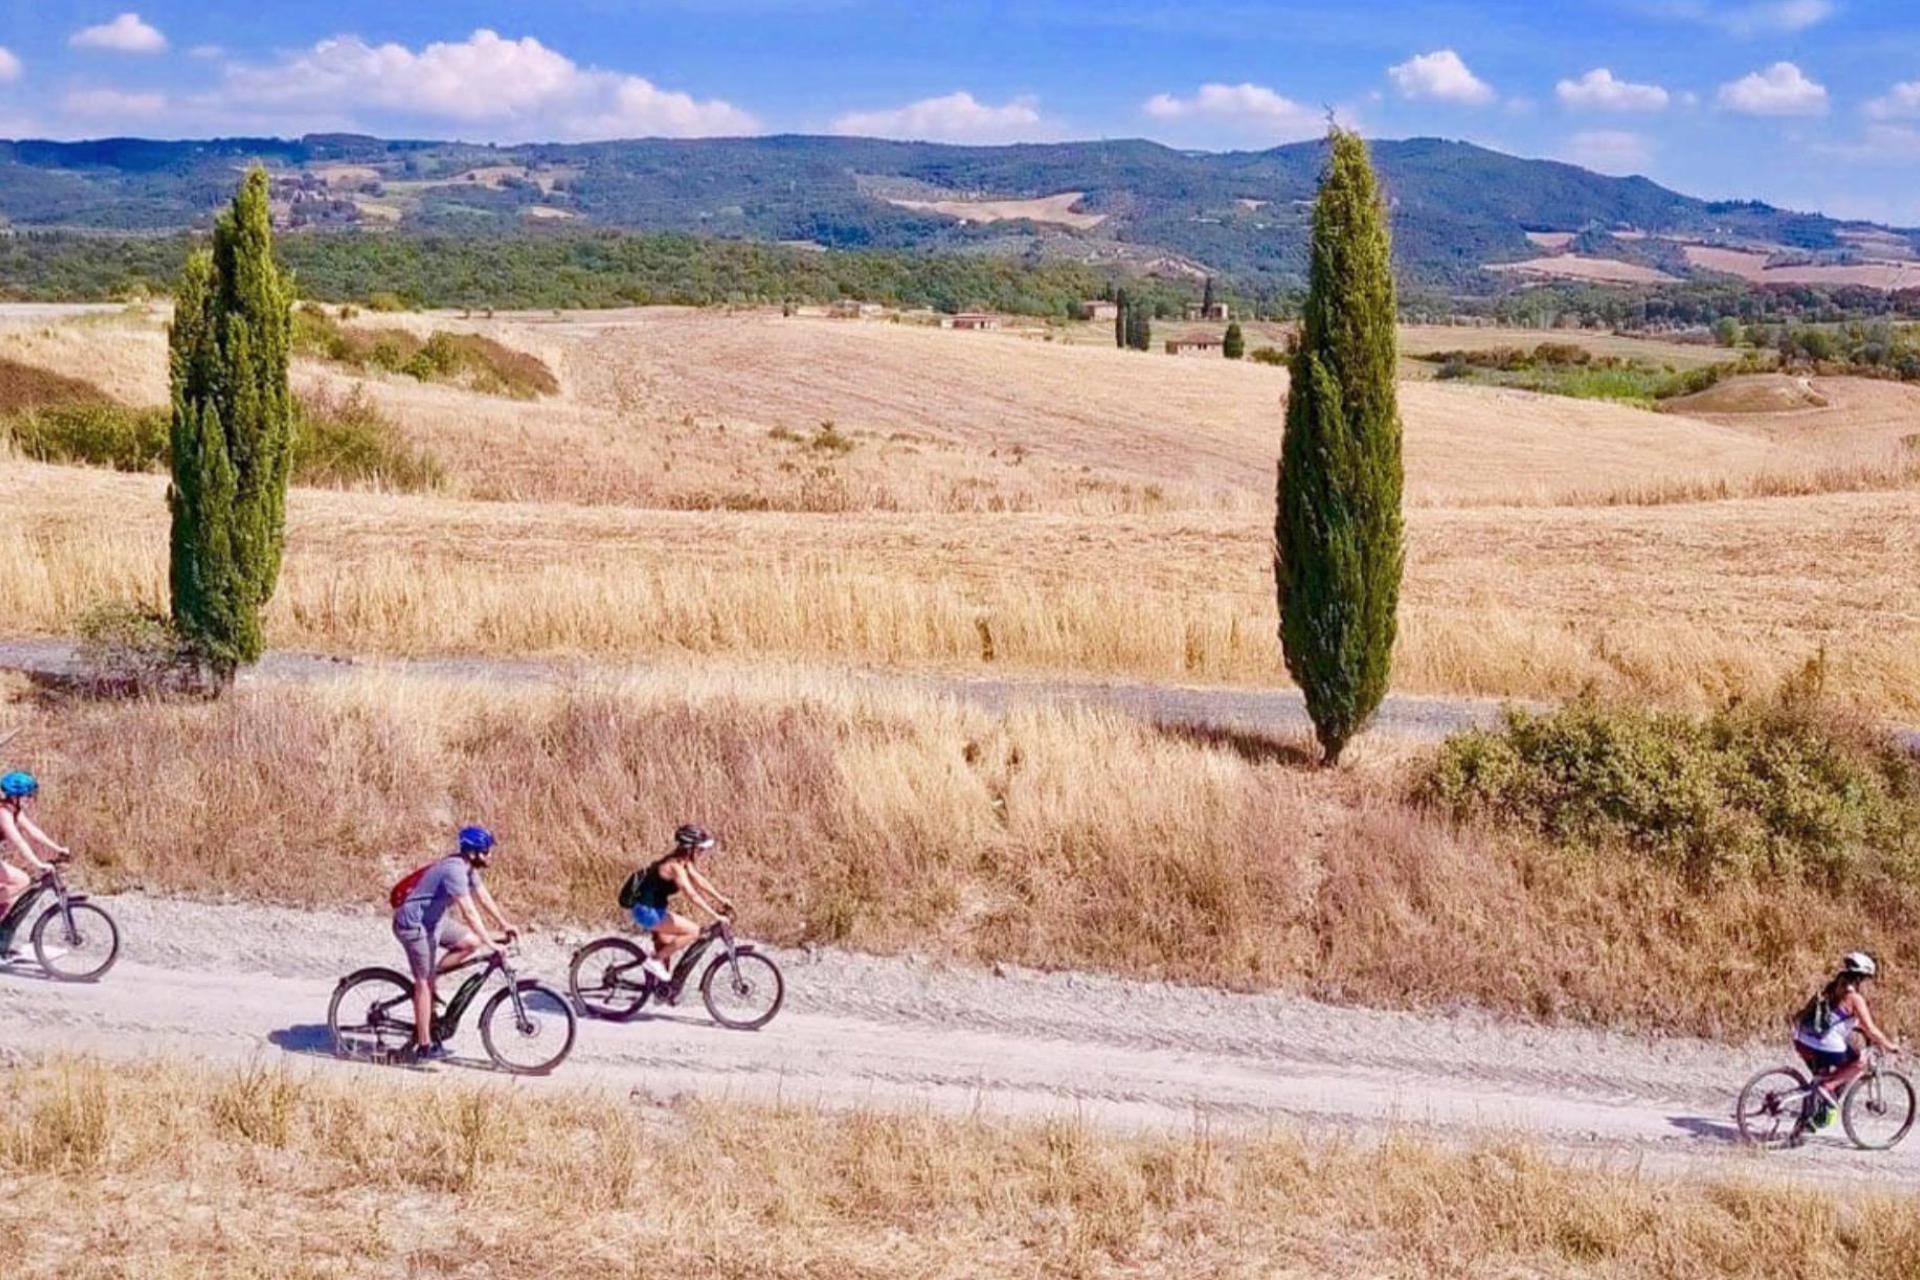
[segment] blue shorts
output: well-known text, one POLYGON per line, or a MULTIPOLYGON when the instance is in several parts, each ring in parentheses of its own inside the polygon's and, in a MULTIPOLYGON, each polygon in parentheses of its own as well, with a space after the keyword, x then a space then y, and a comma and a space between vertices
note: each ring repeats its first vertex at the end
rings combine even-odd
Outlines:
POLYGON ((640 928, 650 931, 657 929, 667 922, 670 913, 664 909, 644 904, 638 904, 631 908, 631 914, 634 921, 640 928))

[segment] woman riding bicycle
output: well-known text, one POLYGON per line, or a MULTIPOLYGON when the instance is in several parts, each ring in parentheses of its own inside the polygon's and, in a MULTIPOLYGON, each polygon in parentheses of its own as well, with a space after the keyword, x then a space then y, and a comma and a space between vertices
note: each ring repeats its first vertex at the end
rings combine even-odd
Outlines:
POLYGON ((1896 1044, 1883 1034, 1873 1017, 1862 988, 1877 975, 1877 962, 1865 951, 1847 954, 1838 973, 1800 1011, 1795 1020, 1794 1049, 1813 1072, 1820 1105, 1814 1123, 1818 1128, 1830 1124, 1837 1098, 1864 1068, 1861 1051, 1853 1039, 1855 1031, 1884 1051, 1896 1052, 1896 1044))
POLYGON ((701 872, 697 864, 701 856, 715 846, 715 839, 699 826, 683 825, 675 832, 675 850, 630 876, 620 892, 621 906, 628 908, 635 923, 654 937, 655 954, 642 965, 643 970, 662 983, 670 981, 673 958, 699 936, 699 927, 691 920, 668 909, 668 900, 683 889, 695 904, 717 918, 733 915, 733 905, 701 872))
POLYGON ((28 773, 13 770, 0 777, 0 916, 4 916, 18 897, 32 885, 33 878, 10 863, 4 856, 7 849, 17 850, 23 860, 33 871, 44 874, 51 865, 37 854, 29 837, 40 842, 54 857, 65 858, 71 851, 55 842, 28 817, 26 811, 36 798, 39 788, 37 780, 28 773))

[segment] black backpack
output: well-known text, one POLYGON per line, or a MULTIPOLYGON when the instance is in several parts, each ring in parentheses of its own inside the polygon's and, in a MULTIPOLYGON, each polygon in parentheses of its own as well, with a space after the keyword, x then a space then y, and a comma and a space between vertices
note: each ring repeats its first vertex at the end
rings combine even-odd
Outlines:
POLYGON ((1802 1008, 1796 1018, 1796 1025, 1816 1037, 1825 1036, 1839 1018, 1824 990, 1812 997, 1802 1008))
POLYGON ((638 901, 646 876, 646 869, 634 871, 623 883, 618 893, 618 904, 624 910, 631 910, 638 901))

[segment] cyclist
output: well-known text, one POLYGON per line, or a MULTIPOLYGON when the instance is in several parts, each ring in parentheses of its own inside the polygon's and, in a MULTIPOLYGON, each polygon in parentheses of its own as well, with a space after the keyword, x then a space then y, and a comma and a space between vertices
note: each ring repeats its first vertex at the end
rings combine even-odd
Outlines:
POLYGON ((470 960, 477 952, 494 949, 489 919, 509 942, 518 935, 481 880, 480 871, 489 865, 496 840, 485 827, 469 826, 459 831, 457 851, 429 865, 413 882, 392 916, 392 930, 406 954, 414 984, 415 1039, 414 1054, 418 1060, 444 1060, 447 1050, 431 1036, 436 977, 470 960))
POLYGON ((628 907, 635 923, 654 937, 655 954, 642 964, 643 970, 660 982, 670 982, 672 959, 699 936, 699 928, 689 919, 668 909, 670 897, 683 890, 696 905, 716 918, 733 916, 733 904, 706 878, 697 865, 701 855, 715 847, 715 838, 700 826, 682 824, 676 832, 674 850, 628 878, 620 894, 621 905, 628 907))
POLYGON ((33 871, 44 874, 51 866, 36 853, 32 841, 37 841, 58 859, 69 856, 70 850, 54 841, 32 821, 26 811, 38 795, 39 783, 30 773, 13 770, 0 777, 0 916, 4 916, 14 903, 33 883, 32 877, 11 864, 4 856, 7 848, 18 851, 21 859, 33 871))
POLYGON ((1813 1124, 1820 1129, 1831 1123, 1838 1095, 1863 1069, 1861 1050, 1854 1041, 1855 1031, 1885 1052, 1896 1052, 1896 1046, 1879 1028, 1872 1015, 1862 988, 1877 975, 1877 963, 1870 954, 1856 951, 1844 957, 1840 970, 1801 1010, 1795 1020, 1794 1049, 1814 1074, 1818 1107, 1813 1124))

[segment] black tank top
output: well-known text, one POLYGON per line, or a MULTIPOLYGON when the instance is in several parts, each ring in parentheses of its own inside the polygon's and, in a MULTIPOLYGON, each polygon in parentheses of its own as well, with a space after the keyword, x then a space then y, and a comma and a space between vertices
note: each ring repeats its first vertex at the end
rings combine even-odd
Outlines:
POLYGON ((659 910, 665 910, 669 898, 679 891, 679 885, 661 875, 661 867, 673 859, 671 855, 655 862, 646 869, 635 900, 635 905, 643 905, 659 910))

